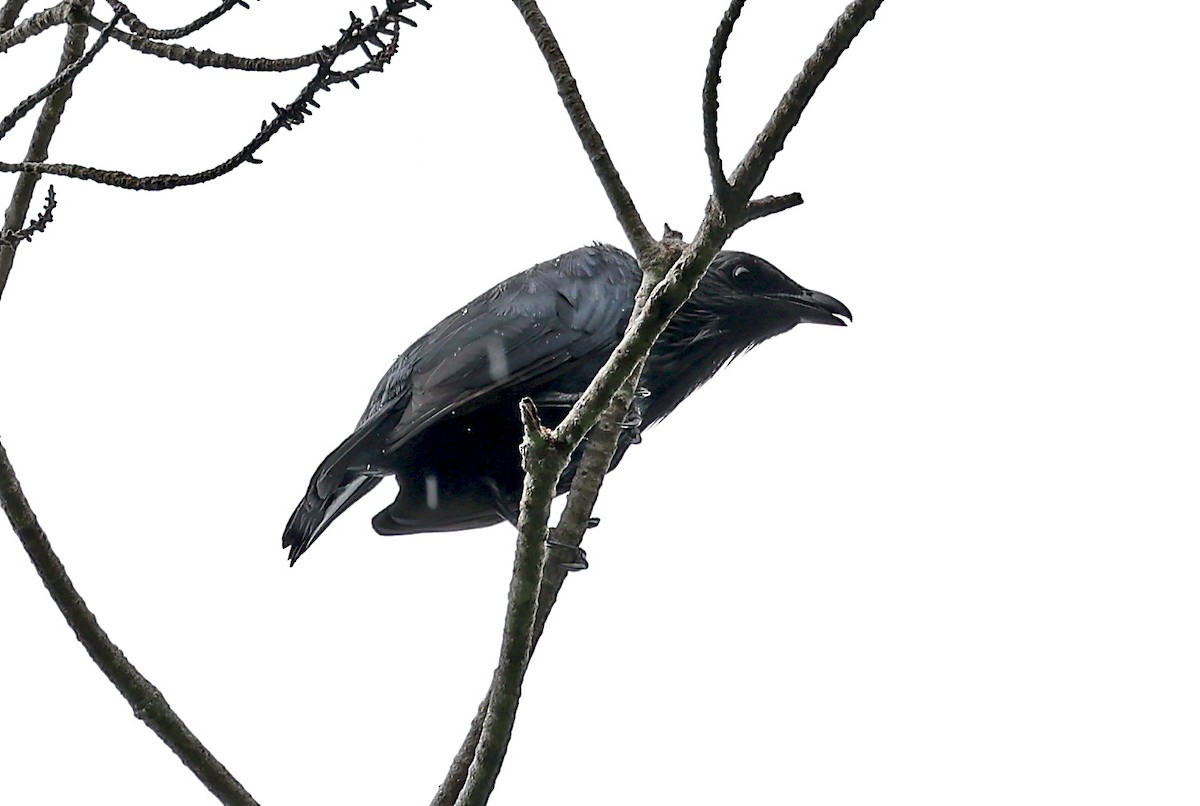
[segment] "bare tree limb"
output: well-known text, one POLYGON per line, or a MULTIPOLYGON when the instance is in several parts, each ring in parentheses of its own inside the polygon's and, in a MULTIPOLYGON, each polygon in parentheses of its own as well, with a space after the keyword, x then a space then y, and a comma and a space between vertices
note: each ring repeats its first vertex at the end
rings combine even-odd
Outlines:
MULTIPOLYGON (((73 90, 72 81, 68 80, 48 98, 42 107, 26 152, 26 163, 40 162, 46 158, 50 142, 73 90)), ((19 230, 28 214, 38 177, 37 173, 23 173, 17 179, 13 193, 0 229, 7 230, 19 230)), ((71 23, 67 29, 58 69, 60 74, 83 56, 88 30, 80 18, 89 11, 89 7, 71 6, 70 13, 71 23)), ((17 243, 0 242, 0 296, 2 296, 15 258, 17 243)))
POLYGON ((6 0, 2 8, 0 6, 0 32, 5 32, 13 27, 27 0, 6 0))
POLYGON ((782 149, 787 138, 819 86, 862 28, 874 17, 884 0, 853 0, 833 25, 784 94, 769 120, 730 178, 734 196, 744 204, 760 185, 772 161, 782 149))
POLYGON ((154 29, 144 24, 137 15, 129 9, 127 5, 119 0, 106 0, 118 15, 126 22, 132 33, 145 38, 162 41, 182 38, 200 30, 236 7, 251 8, 246 0, 225 0, 216 8, 184 26, 168 29, 154 29))
MULTIPOLYGON (((200 49, 162 42, 118 29, 113 33, 113 38, 139 52, 176 62, 201 68, 210 67, 251 72, 285 72, 300 69, 318 64, 322 54, 320 50, 294 57, 277 58, 244 57, 226 53, 220 53, 207 49, 200 49)), ((93 16, 88 19, 88 25, 99 31, 104 25, 103 21, 93 16)))
MULTIPOLYGON (((860 29, 872 18, 883 0, 856 0, 847 8, 795 80, 732 177, 728 203, 710 196, 705 216, 692 242, 678 250, 667 250, 667 241, 638 251, 644 275, 637 308, 619 345, 559 426, 536 440, 526 440, 526 490, 550 491, 549 496, 523 497, 514 575, 527 574, 519 583, 515 576, 510 590, 525 593, 536 583, 541 597, 550 592, 546 567, 535 567, 526 554, 531 543, 544 538, 550 499, 569 458, 600 417, 609 417, 619 409, 618 391, 635 389, 638 369, 670 319, 693 292, 713 258, 733 232, 749 220, 798 205, 800 194, 761 198, 750 208, 750 198, 815 90, 860 29), (527 514, 527 507, 542 500, 547 513, 527 514), (660 282, 663 265, 671 266, 660 282)), ((495 774, 511 736, 517 702, 497 706, 501 666, 514 673, 503 682, 511 688, 504 696, 519 695, 519 684, 536 641, 538 618, 544 623, 558 591, 540 600, 531 626, 514 623, 515 609, 511 600, 504 639, 510 653, 503 654, 489 694, 433 803, 440 806, 453 802, 460 806, 486 804, 495 782, 495 774), (456 799, 449 800, 461 779, 462 760, 474 743, 473 759, 456 799), (513 647, 529 647, 523 658, 513 647), (514 630, 513 642, 506 633, 514 630)), ((515 0, 540 46, 592 164, 611 163, 597 132, 582 132, 577 111, 583 105, 548 26, 532 0, 515 0), (574 95, 562 91, 568 85, 574 95)), ((627 194, 617 199, 599 166, 597 170, 621 225, 641 220, 627 194)), ((715 86, 720 76, 712 78, 713 93, 711 134, 705 138, 715 144, 715 86)), ((608 466, 597 466, 596 489, 608 466)), ((521 613, 528 616, 527 602, 522 602, 521 613)))
MULTIPOLYGON (((551 538, 558 544, 579 547, 606 472, 616 451, 622 420, 633 396, 632 381, 622 390, 610 411, 606 412, 590 434, 573 481, 568 503, 557 525, 551 531, 551 538)), ((430 806, 454 806, 464 786, 482 733, 494 687, 489 686, 487 693, 481 702, 466 736, 430 806)), ((547 620, 569 571, 561 564, 547 561, 543 566, 529 653, 530 657, 544 631, 547 620)))
POLYGON ((745 0, 732 0, 717 28, 706 67, 705 79, 702 92, 702 109, 704 144, 714 197, 723 209, 730 189, 721 159, 718 135, 718 86, 721 80, 721 67, 731 34, 745 4, 745 0))
POLYGON ((159 737, 221 802, 233 806, 257 806, 257 802, 191 732, 170 707, 160 691, 133 666, 121 651, 108 637, 70 580, 64 567, 55 553, 23 493, 3 445, 0 442, 0 501, 12 527, 23 545, 51 596, 84 648, 133 709, 135 716, 147 724, 159 737))
MULTIPOLYGON (((165 174, 137 176, 124 172, 66 163, 50 163, 27 161, 20 163, 0 162, 0 172, 27 172, 34 175, 47 174, 87 180, 128 190, 160 191, 204 183, 225 175, 243 164, 262 162, 255 153, 280 131, 300 125, 319 104, 315 99, 317 93, 340 83, 348 83, 357 88, 359 78, 368 73, 381 71, 397 52, 399 28, 396 22, 400 12, 386 9, 367 23, 352 15, 350 27, 344 29, 338 42, 321 52, 318 70, 293 101, 284 107, 273 104, 276 114, 270 121, 263 121, 259 131, 242 149, 216 166, 190 174, 165 174), (337 57, 356 49, 366 50, 371 55, 366 62, 346 71, 335 70, 333 66, 337 57), (380 47, 378 51, 370 51, 370 47, 380 47), (383 36, 389 37, 387 42, 381 41, 383 36)), ((409 2, 390 2, 389 7, 408 8, 409 2)))
MULTIPOLYGON (((7 25, 0 24, 0 54, 53 27, 65 23, 71 11, 78 4, 73 0, 64 0, 56 5, 35 14, 18 24, 14 20, 7 25)), ((24 0, 16 6, 18 13, 24 0)))
POLYGON ((4 138, 28 112, 50 95, 72 81, 83 69, 89 65, 108 40, 120 18, 115 16, 100 33, 93 45, 79 58, 63 69, 48 83, 19 103, 4 119, 0 120, 0 139, 4 138))
POLYGON ((611 158, 602 138, 587 109, 565 57, 547 21, 534 0, 514 0, 514 4, 520 12, 543 55, 574 128, 598 176, 619 221, 639 261, 643 261, 655 247, 655 242, 645 225, 611 158))

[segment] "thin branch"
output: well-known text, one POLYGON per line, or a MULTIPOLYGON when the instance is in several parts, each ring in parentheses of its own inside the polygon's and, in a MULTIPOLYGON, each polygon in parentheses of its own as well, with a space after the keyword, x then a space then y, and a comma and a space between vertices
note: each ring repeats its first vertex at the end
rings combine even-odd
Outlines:
POLYGON ((602 138, 587 109, 565 57, 547 21, 534 0, 514 0, 514 4, 520 12, 544 57, 564 106, 622 227, 639 261, 646 259, 655 247, 655 242, 646 227, 610 156, 602 138))
POLYGON ((767 123, 730 178, 734 196, 745 203, 760 185, 773 159, 783 148, 786 138, 794 128, 817 89, 859 32, 876 14, 884 0, 853 0, 837 20, 782 97, 767 123))
POLYGON ((750 201, 746 206, 743 213, 739 219, 739 226, 756 219, 772 215, 803 204, 803 199, 800 193, 796 192, 778 196, 768 196, 750 201))
POLYGON ((63 565, 56 555, 21 489, 19 482, 2 443, 0 443, 0 502, 11 524, 47 589, 85 650, 132 707, 137 718, 144 721, 222 803, 238 806, 258 806, 255 800, 197 738, 170 707, 160 691, 133 666, 122 652, 108 637, 72 583, 63 565))
POLYGON ((746 0, 732 0, 717 28, 709 54, 702 93, 702 109, 704 144, 714 196, 723 208, 730 189, 721 159, 718 135, 718 86, 721 80, 721 67, 733 28, 741 13, 746 0))
MULTIPOLYGON (((632 398, 632 384, 627 384, 612 407, 600 420, 590 434, 574 477, 566 508, 550 535, 555 542, 576 547, 580 544, 606 472, 617 449, 622 420, 632 398)), ((463 789, 483 731, 484 723, 492 697, 493 687, 489 686, 487 693, 481 702, 466 736, 430 806, 453 806, 463 789)), ((531 657, 544 631, 547 620, 569 571, 561 564, 546 562, 542 569, 529 653, 531 657)))
POLYGON ((2 8, 0 6, 0 32, 6 32, 13 27, 27 0, 6 0, 2 8))
POLYGON ((382 71, 397 51, 400 13, 391 8, 409 8, 410 0, 392 3, 369 22, 365 22, 352 15, 350 26, 343 30, 341 39, 322 53, 318 70, 293 101, 284 107, 273 104, 276 114, 270 121, 263 121, 258 133, 234 155, 217 165, 205 170, 185 175, 167 174, 136 176, 125 172, 64 163, 47 163, 28 161, 20 163, 0 163, 0 172, 23 171, 38 175, 47 174, 87 180, 128 190, 158 191, 205 183, 228 173, 243 164, 262 162, 255 153, 281 130, 289 130, 305 121, 319 105, 315 99, 317 92, 330 89, 339 83, 348 83, 357 88, 359 78, 368 73, 382 71), (333 70, 337 57, 356 49, 365 49, 371 55, 365 63, 346 71, 333 70), (379 51, 369 50, 379 45, 379 51))
MULTIPOLYGON (((73 91, 73 83, 69 79, 47 99, 40 110, 26 153, 26 162, 40 162, 46 158, 51 140, 73 91)), ((22 173, 17 180, 0 229, 7 230, 16 230, 21 228, 28 214, 38 176, 34 173, 22 173)), ((88 30, 80 21, 80 17, 90 10, 86 7, 71 6, 69 21, 57 72, 62 73, 83 56, 88 30)), ((2 296, 15 258, 17 243, 6 242, 0 243, 0 296, 2 296)))
POLYGON ((20 241, 30 241, 35 234, 44 232, 46 228, 53 220, 53 212, 57 205, 54 186, 50 185, 47 190, 47 195, 42 211, 25 227, 19 230, 3 229, 0 233, 0 245, 6 245, 13 250, 20 241))
POLYGON ((72 10, 78 4, 72 0, 64 0, 58 4, 35 14, 13 27, 15 23, 5 26, 0 24, 0 54, 55 26, 66 23, 72 10))
POLYGON ((149 39, 162 41, 182 38, 198 31, 236 7, 250 8, 249 3, 244 0, 225 0, 216 8, 184 26, 168 29, 154 29, 144 24, 137 15, 129 9, 127 5, 119 0, 105 0, 126 23, 134 34, 149 39))
POLYGON ((84 68, 88 66, 107 42, 120 19, 115 16, 104 28, 91 47, 82 56, 60 71, 51 81, 19 103, 4 119, 0 120, 0 139, 4 138, 28 112, 50 95, 72 81, 84 68))
MULTIPOLYGON (((243 57, 227 53, 220 53, 207 49, 199 49, 161 42, 118 29, 113 35, 114 39, 139 52, 198 68, 210 67, 251 72, 285 72, 300 69, 318 64, 321 57, 320 50, 294 57, 278 58, 243 57)), ((87 24, 99 31, 105 23, 92 15, 87 24)))
POLYGON ((466 782, 456 801, 459 806, 483 806, 490 796, 507 751, 527 665, 532 649, 533 624, 536 616, 548 534, 550 506, 558 480, 571 454, 551 441, 549 431, 541 424, 532 400, 526 398, 519 404, 525 435, 521 448, 522 463, 526 472, 518 522, 518 537, 499 662, 493 677, 489 705, 483 722, 481 737, 467 774, 466 782))
MULTIPOLYGON (((118 29, 112 37, 141 53, 200 68, 209 67, 250 72, 286 72, 320 64, 329 54, 328 46, 296 57, 278 58, 243 57, 227 53, 219 53, 206 49, 202 50, 175 44, 169 44, 118 29)), ((388 0, 384 14, 393 21, 416 27, 416 22, 402 13, 418 6, 428 9, 433 6, 426 0, 388 0)), ((88 24, 97 30, 103 26, 103 22, 94 16, 89 18, 88 24)), ((334 55, 341 56, 360 47, 358 42, 343 50, 338 50, 334 55)))

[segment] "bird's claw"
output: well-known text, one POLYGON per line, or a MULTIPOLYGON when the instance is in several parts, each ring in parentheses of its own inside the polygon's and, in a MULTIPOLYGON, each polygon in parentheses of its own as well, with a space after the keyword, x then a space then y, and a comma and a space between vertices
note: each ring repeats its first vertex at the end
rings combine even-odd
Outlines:
POLYGON ((589 517, 586 526, 589 529, 597 527, 600 523, 600 517, 589 517))
POLYGON ((546 544, 556 562, 568 572, 582 571, 588 568, 589 564, 586 558, 586 552, 580 547, 567 544, 551 539, 547 539, 546 544))

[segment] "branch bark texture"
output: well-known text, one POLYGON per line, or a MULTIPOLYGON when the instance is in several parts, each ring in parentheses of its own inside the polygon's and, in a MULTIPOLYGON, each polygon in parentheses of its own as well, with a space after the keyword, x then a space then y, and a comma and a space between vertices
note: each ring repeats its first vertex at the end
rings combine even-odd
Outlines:
POLYGON ((160 691, 133 666, 122 652, 109 638, 72 583, 24 495, 2 442, 0 442, 0 501, 11 525, 36 568, 49 593, 85 650, 130 705, 136 717, 144 722, 180 759, 221 802, 233 806, 258 806, 253 798, 187 727, 169 705, 160 691))

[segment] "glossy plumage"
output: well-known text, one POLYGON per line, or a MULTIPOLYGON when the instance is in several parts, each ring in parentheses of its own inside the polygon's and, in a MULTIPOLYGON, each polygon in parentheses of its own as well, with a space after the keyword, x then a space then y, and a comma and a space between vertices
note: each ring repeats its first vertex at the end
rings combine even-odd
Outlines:
MULTIPOLYGON (((516 404, 523 396, 534 399, 544 423, 557 425, 615 347, 628 322, 641 275, 634 257, 612 246, 595 245, 570 252, 507 279, 441 321, 399 356, 378 384, 354 432, 320 464, 286 528, 282 542, 293 564, 338 515, 391 474, 401 488, 393 502, 372 519, 374 529, 384 535, 471 529, 515 518, 523 478, 517 449, 522 435, 516 404)), ((729 360, 749 348, 802 322, 844 325, 851 312, 833 297, 802 288, 764 260, 745 253, 721 252, 694 293, 657 342, 643 371, 642 385, 649 395, 638 400, 640 423, 623 432, 614 467, 643 428, 661 419, 729 360)), ((566 491, 573 473, 574 462, 561 481, 559 493, 566 491)))

